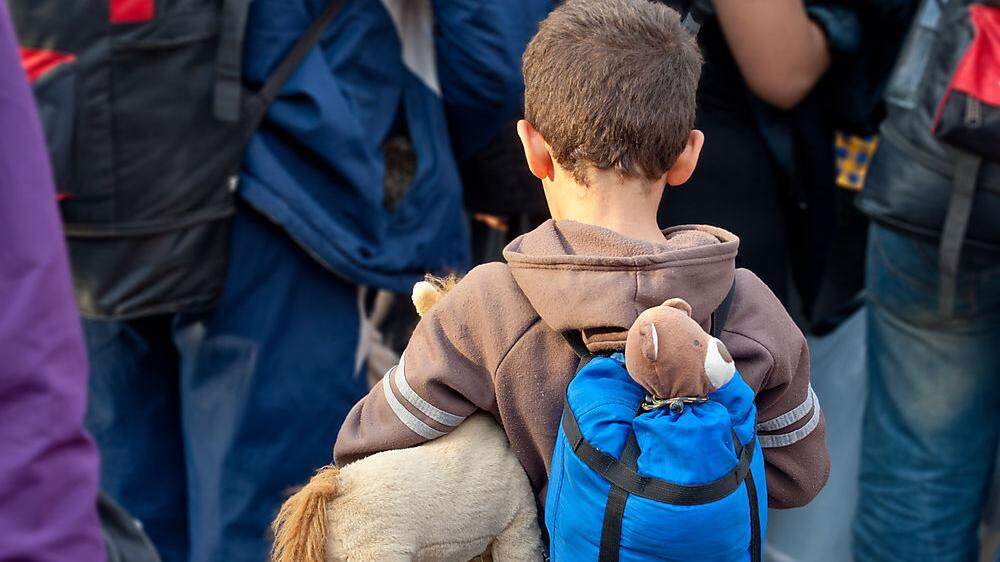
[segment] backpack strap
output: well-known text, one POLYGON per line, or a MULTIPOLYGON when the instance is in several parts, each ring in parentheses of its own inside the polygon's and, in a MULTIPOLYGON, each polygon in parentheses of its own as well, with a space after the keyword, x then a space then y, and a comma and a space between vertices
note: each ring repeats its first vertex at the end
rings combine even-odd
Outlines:
POLYGON ((243 91, 242 78, 242 61, 243 45, 250 5, 253 0, 223 0, 221 24, 217 54, 213 113, 219 121, 234 123, 239 121, 241 113, 241 104, 243 91))
POLYGON ((560 334, 578 357, 582 360, 592 355, 584 342, 580 330, 568 330, 570 331, 560 332, 560 334))
MULTIPOLYGON (((245 99, 245 114, 243 120, 244 143, 248 142, 253 133, 261 123, 269 107, 273 103, 281 89, 298 68, 303 60, 318 42, 326 28, 344 5, 345 0, 330 0, 321 14, 317 17, 300 37, 257 92, 245 99)), ((236 2, 241 0, 226 0, 236 2)))
POLYGON ((940 281, 939 290, 939 312, 945 317, 950 317, 954 314, 957 288, 957 283, 963 243, 971 215, 979 171, 984 158, 980 156, 961 150, 954 169, 953 188, 941 234, 939 253, 940 281))
MULTIPOLYGON (((714 502, 734 492, 745 483, 749 504, 751 535, 751 562, 761 562, 762 547, 759 508, 756 488, 750 467, 755 448, 755 437, 745 445, 741 444, 734 430, 732 435, 739 462, 731 472, 714 482, 701 486, 686 486, 639 475, 637 469, 637 462, 640 452, 634 431, 630 429, 621 455, 617 460, 593 447, 581 434, 574 415, 567 402, 564 407, 563 418, 563 431, 578 458, 610 483, 610 487, 603 517, 598 562, 619 562, 621 546, 621 533, 628 497, 633 494, 664 503, 676 505, 699 505, 714 502)), ((637 415, 643 413, 641 407, 637 415)))
POLYGON ((711 320, 710 335, 716 339, 720 338, 723 329, 727 321, 735 293, 736 282, 735 278, 726 296, 720 305, 711 315, 711 320))
MULTIPOLYGON (((602 525, 601 538, 598 562, 618 562, 620 553, 622 525, 629 492, 622 488, 612 483, 606 503, 602 525)), ((637 460, 640 453, 634 432, 630 430, 619 461, 633 470, 637 470, 637 460)))
POLYGON ((752 471, 748 471, 746 477, 745 483, 749 502, 749 508, 751 532, 750 552, 751 556, 751 562, 762 562, 762 533, 759 510, 758 496, 754 478, 752 471))
POLYGON ((744 446, 734 435, 736 451, 739 461, 733 469, 718 479, 707 484, 693 486, 677 484, 657 478, 640 475, 634 468, 594 447, 582 434, 574 414, 568 403, 564 403, 562 422, 562 428, 574 452, 581 461, 608 481, 631 494, 663 503, 692 506, 714 502, 727 496, 737 490, 747 477, 754 454, 756 435, 744 446))

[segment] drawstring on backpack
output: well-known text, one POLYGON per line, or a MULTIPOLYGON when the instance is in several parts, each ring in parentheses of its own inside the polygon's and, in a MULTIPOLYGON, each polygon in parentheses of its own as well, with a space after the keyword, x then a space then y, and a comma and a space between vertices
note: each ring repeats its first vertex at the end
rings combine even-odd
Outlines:
POLYGON ((685 404, 699 404, 708 402, 708 397, 678 397, 667 399, 661 399, 651 396, 647 396, 641 404, 641 410, 647 412, 667 406, 672 413, 677 414, 683 413, 685 404))

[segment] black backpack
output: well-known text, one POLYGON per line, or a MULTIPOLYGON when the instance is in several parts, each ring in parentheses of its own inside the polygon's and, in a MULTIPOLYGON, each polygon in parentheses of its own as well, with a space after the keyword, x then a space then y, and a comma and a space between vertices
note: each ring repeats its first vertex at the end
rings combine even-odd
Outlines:
POLYGON ((235 210, 234 192, 243 150, 274 98, 344 2, 332 0, 287 54, 258 92, 245 91, 241 78, 243 40, 250 0, 8 0, 48 143, 69 246, 77 302, 84 316, 122 319, 211 307, 221 291, 227 262, 229 221, 235 210))
POLYGON ((923 0, 886 93, 888 115, 881 127, 880 145, 857 205, 875 221, 939 241, 941 312, 947 316, 953 314, 958 271, 963 247, 991 253, 1000 252, 1000 90, 1000 53, 990 47, 1000 42, 1000 0, 923 0))
POLYGON ((101 491, 98 496, 97 508, 100 521, 101 531, 107 554, 107 562, 162 562, 159 554, 144 530, 141 523, 133 517, 105 493, 101 491))

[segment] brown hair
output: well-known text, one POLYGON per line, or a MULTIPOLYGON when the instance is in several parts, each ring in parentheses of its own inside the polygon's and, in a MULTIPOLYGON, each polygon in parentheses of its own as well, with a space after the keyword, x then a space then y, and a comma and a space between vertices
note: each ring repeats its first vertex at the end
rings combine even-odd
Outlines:
POLYGON ((694 37, 681 25, 678 12, 664 5, 644 0, 567 0, 548 15, 527 47, 522 63, 525 86, 525 117, 550 144, 555 160, 581 183, 586 185, 588 164, 602 170, 615 169, 624 176, 657 179, 671 167, 684 148, 694 122, 697 88, 703 60, 694 37))

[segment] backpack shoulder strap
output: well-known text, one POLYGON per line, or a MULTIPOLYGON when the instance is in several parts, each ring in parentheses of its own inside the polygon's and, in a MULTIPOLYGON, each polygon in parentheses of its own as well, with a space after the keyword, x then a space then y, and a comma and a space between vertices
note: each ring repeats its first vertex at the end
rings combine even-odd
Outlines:
POLYGON ((592 355, 584 342, 580 331, 569 330, 571 331, 560 332, 560 334, 578 357, 582 360, 592 355))
POLYGON ((733 283, 724 299, 717 309, 711 314, 711 320, 710 335, 715 338, 719 338, 727 321, 731 306, 734 298, 736 282, 734 277, 733 283))
POLYGON ((746 475, 745 482, 749 504, 751 535, 750 550, 751 558, 751 562, 762 562, 762 552, 763 548, 762 539, 762 528, 760 518, 760 507, 758 501, 758 494, 756 485, 752 470, 748 470, 746 475))
POLYGON ((593 446, 582 433, 575 415, 567 400, 564 404, 561 427, 572 451, 585 465, 608 481, 629 493, 663 503, 678 505, 700 505, 718 500, 727 496, 740 487, 749 472, 754 453, 756 436, 743 445, 734 437, 738 463, 733 469, 716 480, 705 485, 680 485, 657 478, 643 476, 634 468, 593 446))
POLYGON ((216 62, 216 75, 213 112, 215 117, 220 121, 234 123, 239 121, 243 91, 242 78, 242 64, 243 44, 251 0, 223 0, 219 39, 216 62))
POLYGON ((345 0, 330 0, 323 12, 319 15, 299 38, 258 91, 247 99, 243 121, 244 138, 248 141, 253 132, 259 125, 263 119, 269 107, 276 98, 282 87, 298 68, 305 57, 319 41, 325 29, 344 5, 345 0))
POLYGON ((955 169, 953 180, 953 188, 948 205, 941 236, 939 251, 940 276, 939 287, 939 311, 946 319, 954 314, 961 254, 966 232, 970 221, 979 172, 983 161, 983 157, 961 150, 955 169))
MULTIPOLYGON (((245 35, 249 11, 252 0, 223 0, 221 24, 216 65, 216 77, 213 112, 216 118, 225 122, 236 122, 240 120, 244 90, 242 82, 242 59, 245 35)), ((315 44, 322 32, 343 5, 343 0, 331 0, 321 15, 317 17, 296 44, 302 43, 304 47, 301 52, 293 48, 269 79, 280 76, 279 72, 284 63, 288 62, 293 72, 299 65, 301 60, 315 44)), ((277 83, 279 89, 291 74, 291 72, 277 83)))
MULTIPOLYGON (((629 492, 611 482, 609 493, 606 502, 602 526, 598 562, 618 562, 620 553, 622 528, 629 492)), ((635 433, 629 430, 625 445, 620 457, 620 462, 632 470, 637 470, 637 459, 640 454, 635 433)))

